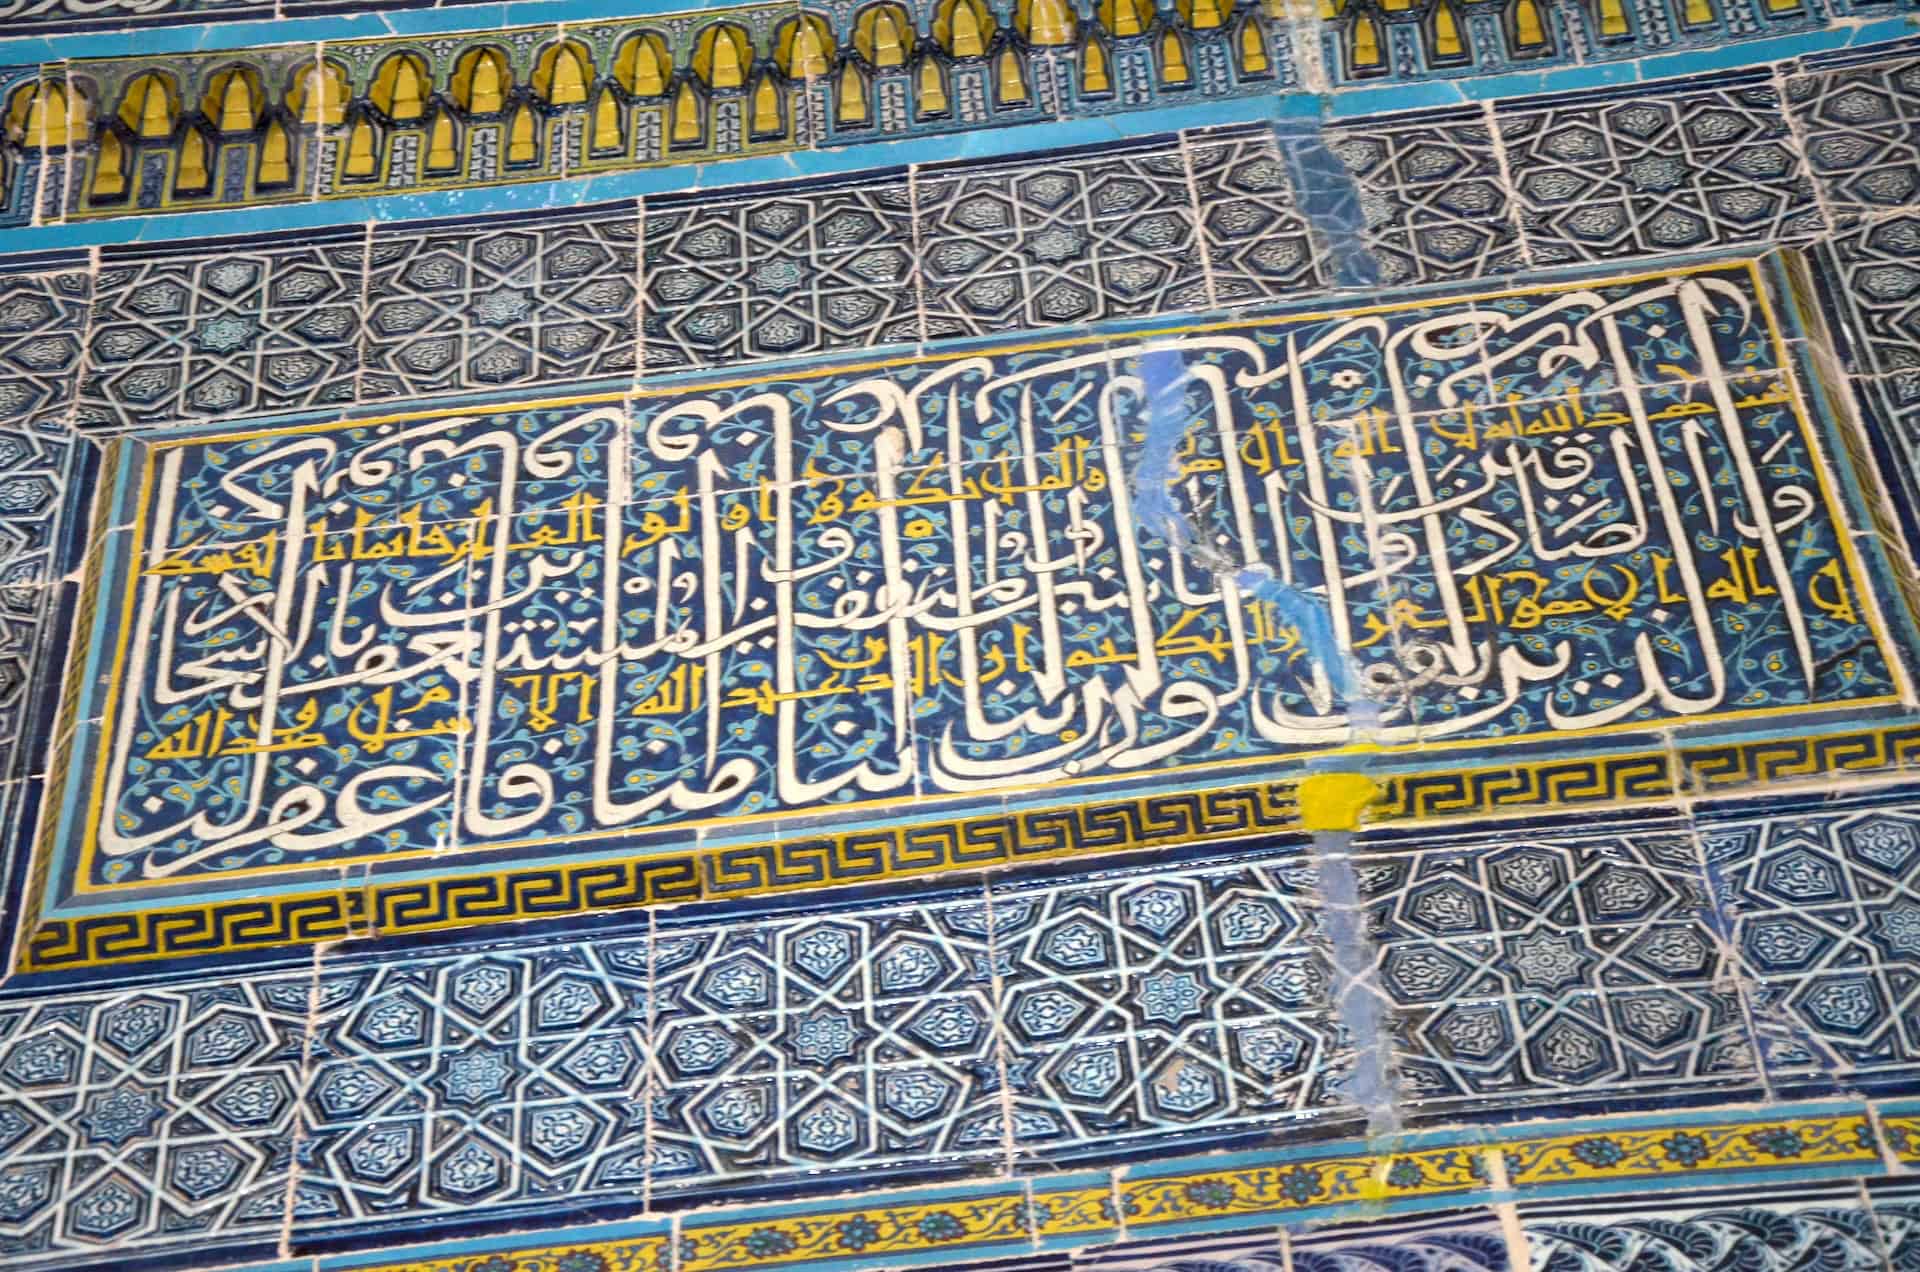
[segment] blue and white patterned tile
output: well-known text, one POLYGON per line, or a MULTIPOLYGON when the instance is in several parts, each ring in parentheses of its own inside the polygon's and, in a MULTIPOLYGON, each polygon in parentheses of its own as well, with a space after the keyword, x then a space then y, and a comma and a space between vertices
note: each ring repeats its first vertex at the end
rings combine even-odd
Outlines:
POLYGON ((1913 1272, 1920 1267, 1920 1189, 1912 1178, 1894 1178, 1867 1180, 1865 1190, 1888 1272, 1913 1272))
POLYGON ((299 240, 263 239, 199 248, 187 254, 175 248, 107 249, 94 285, 86 369, 74 418, 79 429, 109 431, 179 420, 201 422, 269 412, 342 406, 354 401, 359 376, 365 231, 356 229, 310 233, 299 240))
POLYGON ((1185 139, 1207 263, 1207 277, 1211 304, 1230 306, 1312 294, 1330 284, 1323 243, 1318 242, 1289 162, 1273 129, 1264 128, 1188 133, 1185 139))
POLYGON ((1366 221, 1365 248, 1377 260, 1382 283, 1405 285, 1489 277, 1513 272, 1522 265, 1518 229, 1487 112, 1476 109, 1447 115, 1423 115, 1397 123, 1387 121, 1331 130, 1327 143, 1352 173, 1366 221))
POLYGON ((921 338, 914 226, 908 180, 902 175, 728 198, 709 196, 650 199, 644 213, 645 271, 643 370, 648 374, 916 342, 921 338))
POLYGON ((859 1175, 1000 1168, 1006 1151, 995 1032, 990 920, 982 894, 919 904, 876 906, 827 914, 660 928, 654 945, 655 1035, 651 1193, 657 1201, 682 1200, 859 1175))
POLYGON ((1807 164, 1837 230, 1852 222, 1906 208, 1920 201, 1920 58, 1855 53, 1835 59, 1814 59, 1786 80, 1787 98, 1807 164))
POLYGON ((1590 1272, 1658 1268, 1674 1272, 1700 1272, 1735 1267, 1777 1272, 1885 1272, 1887 1266, 1873 1212, 1858 1185, 1802 1188, 1789 1193, 1723 1193, 1676 1197, 1668 1201, 1587 1202, 1555 1208, 1522 1207, 1521 1224, 1535 1272, 1590 1272))
POLYGON ((1524 238, 1532 263, 1538 266, 1808 240, 1824 230, 1817 200, 1771 79, 1751 78, 1709 88, 1653 96, 1577 97, 1537 103, 1529 98, 1503 104, 1495 114, 1519 203, 1524 238))
POLYGON ((68 426, 81 371, 93 277, 84 263, 53 271, 0 274, 0 427, 30 430, 68 426))
POLYGON ((1372 844, 1354 864, 1399 1045, 1394 1064, 1405 1101, 1422 1115, 1505 1103, 1619 1101, 1674 1090, 1753 1090, 1757 1077, 1746 1020, 1714 927, 1714 917, 1692 834, 1682 826, 1625 828, 1607 835, 1459 835, 1450 843, 1423 836, 1417 848, 1372 844))
POLYGON ((1910 1080, 1920 1056, 1920 822, 1911 807, 1894 805, 1828 813, 1786 813, 1704 825, 1701 833, 1724 924, 1748 992, 1764 1061, 1775 1083, 1910 1080))
POLYGON ((1288 1229, 1286 1240, 1290 1272, 1508 1272, 1512 1265, 1508 1240, 1496 1216, 1486 1209, 1446 1212, 1417 1219, 1363 1223, 1331 1223, 1314 1227, 1288 1229))
POLYGON ((588 214, 432 228, 398 224, 377 228, 368 247, 361 399, 367 401, 493 390, 512 386, 626 380, 635 372, 638 322, 636 249, 638 209, 618 203, 588 214))
POLYGON ((1282 1272, 1286 1265, 1282 1234, 1276 1227, 1259 1230, 1226 1234, 1200 1234, 1171 1238, 1130 1241, 1075 1251, 1071 1263, 1072 1272, 1191 1272, 1203 1268, 1210 1272, 1282 1272))
POLYGON ((926 337, 937 339, 1051 327, 1205 307, 1208 301, 1184 154, 1177 138, 1123 148, 1000 164, 918 168, 914 174, 916 248, 922 267, 926 337))
POLYGON ((288 1189, 304 1140, 299 1098, 312 975, 305 973, 112 993, 56 996, 0 1007, 0 1257, 37 1266, 96 1267, 156 1248, 222 1250, 253 1245, 270 1252, 285 1220, 288 1189))
POLYGON ((1894 392, 1894 405, 1902 410, 1920 403, 1920 264, 1920 216, 1902 212, 1850 224, 1829 237, 1821 250, 1830 263, 1832 296, 1844 313, 1850 368, 1857 374, 1885 381, 1894 392))
POLYGON ((478 1208, 508 1211, 560 1195, 640 1206, 645 1197, 649 1026, 649 939, 643 928, 636 935, 610 934, 588 943, 550 942, 420 958, 364 960, 323 967, 313 987, 317 1003, 300 1097, 303 1128, 299 1149, 302 1166, 292 1191, 293 1238, 301 1245, 337 1234, 407 1233, 468 1218, 478 1208))
POLYGON ((1308 859, 1295 852, 1213 869, 1111 873, 1056 886, 1010 885, 993 888, 994 953, 1002 984, 1001 1015, 1016 1150, 1025 1158, 1065 1157, 1214 1134, 1269 1132, 1353 1112, 1339 1090, 1348 1055, 1332 1000, 1335 976, 1320 930, 1314 872, 1308 859))

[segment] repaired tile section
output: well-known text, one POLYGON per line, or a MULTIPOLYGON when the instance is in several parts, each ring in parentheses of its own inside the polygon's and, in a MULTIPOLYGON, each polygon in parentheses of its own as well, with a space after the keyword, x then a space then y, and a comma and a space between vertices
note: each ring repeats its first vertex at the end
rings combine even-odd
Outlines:
POLYGON ((1379 263, 1383 283, 1412 284, 1507 274, 1522 266, 1518 231, 1489 121, 1478 109, 1449 116, 1420 117, 1397 127, 1386 123, 1331 132, 1329 145, 1353 174, 1366 220, 1366 245, 1379 263))
POLYGON ((1915 955, 1920 953, 1920 893, 1914 883, 1920 868, 1920 826, 1896 808, 1866 808, 1850 814, 1809 815, 1735 822, 1703 828, 1702 835, 1734 949, 1739 955, 1766 1064, 1777 1083, 1819 1077, 1856 1081, 1899 1072, 1920 1049, 1914 1033, 1915 955))
POLYGON ((1857 55, 1829 60, 1810 59, 1805 73, 1788 78, 1788 95, 1810 169, 1839 229, 1858 219, 1910 207, 1920 195, 1920 151, 1916 151, 1916 126, 1920 126, 1920 61, 1902 57, 1864 59, 1857 55))

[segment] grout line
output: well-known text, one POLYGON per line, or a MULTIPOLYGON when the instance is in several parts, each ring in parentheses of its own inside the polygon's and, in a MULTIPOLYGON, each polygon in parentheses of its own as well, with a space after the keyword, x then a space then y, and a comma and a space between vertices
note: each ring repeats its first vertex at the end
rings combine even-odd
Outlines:
POLYGON ((1824 236, 1837 236, 1842 229, 1827 190, 1825 178, 1813 170, 1808 151, 1806 133, 1791 102, 1785 64, 1776 61, 1771 67, 1770 79, 1783 121, 1787 129, 1793 156, 1807 180, 1820 216, 1824 236))
MULTIPOLYGON (((43 145, 39 150, 39 163, 35 173, 35 185, 30 197, 29 218, 30 226, 37 228, 47 224, 42 218, 45 202, 45 194, 48 170, 52 167, 49 152, 43 145)), ((40 94, 44 109, 44 96, 46 83, 45 64, 36 67, 33 81, 35 93, 40 94)), ((41 136, 44 140, 46 133, 45 116, 43 112, 41 136)), ((27 143, 32 145, 34 138, 28 138, 27 143)))
POLYGON ((312 1043, 319 1022, 321 971, 324 955, 331 943, 319 942, 314 945, 311 962, 312 974, 308 989, 308 1013, 302 1035, 298 1087, 293 1105, 291 1135, 282 1219, 277 1248, 278 1256, 283 1259, 292 1257, 292 1240, 298 1189, 301 1174, 299 1148, 305 1137, 303 1112, 312 1074, 312 1043))
POLYGON ((1482 104, 1482 112, 1499 174, 1501 187, 1508 200, 1508 219, 1514 231, 1520 251, 1523 269, 1534 268, 1533 247, 1522 217, 1522 196, 1513 177, 1510 159, 1494 101, 1488 100, 1482 104))
POLYGON ((642 1160, 646 1165, 642 1175, 642 1213, 652 1213, 653 1176, 652 1165, 655 1159, 654 1079, 657 1054, 655 1047, 657 1032, 656 1023, 657 935, 657 911, 651 907, 645 912, 647 949, 646 962, 646 1009, 644 1019, 645 1040, 642 1048, 641 1091, 643 1118, 642 1160))
POLYGON ((1217 310, 1220 306, 1211 245, 1207 235, 1204 211, 1198 192, 1196 167, 1187 129, 1175 134, 1193 219, 1193 231, 1195 248, 1199 255, 1202 275, 1205 285, 1208 310, 1217 310))
POLYGON ((1856 1179, 1856 1193, 1863 1213, 1872 1230, 1876 1249, 1880 1257, 1882 1272, 1894 1272, 1894 1266, 1887 1239, 1887 1234, 1881 1223, 1865 1178, 1856 1179))
POLYGON ((362 238, 359 298, 358 311, 355 316, 356 324, 356 349, 353 403, 359 406, 367 401, 364 382, 366 367, 371 355, 372 332, 368 317, 369 310, 376 221, 371 219, 366 222, 362 238))
POLYGON ((907 179, 912 248, 912 276, 916 302, 916 323, 917 331, 916 354, 924 354, 930 342, 927 317, 927 282, 924 266, 926 247, 919 204, 921 164, 910 164, 907 170, 907 179))
MULTIPOLYGON (((1697 821, 1689 806, 1685 812, 1687 823, 1687 837, 1704 895, 1703 919, 1717 956, 1723 963, 1741 1013, 1755 1077, 1764 1099, 1769 1102, 1777 1100, 1770 1067, 1766 1062, 1766 1049, 1745 963, 1733 938, 1733 921, 1721 906, 1697 821)), ((1670 743, 1673 739, 1673 731, 1664 733, 1670 743)))
MULTIPOLYGON (((290 133, 290 148, 298 146, 295 152, 304 166, 300 175, 300 183, 309 190, 309 202, 317 201, 319 195, 322 145, 321 139, 329 127, 323 121, 323 113, 317 109, 310 156, 306 147, 300 143, 303 139, 297 129, 300 121, 295 117, 295 130, 290 133)), ((307 105, 312 108, 316 94, 321 96, 321 106, 325 103, 327 90, 325 40, 316 40, 314 47, 315 52, 313 77, 309 87, 307 105)), ((283 0, 275 0, 276 16, 283 0)), ((347 103, 341 102, 343 113, 347 103)))
POLYGON ((646 349, 645 322, 647 314, 646 225, 646 198, 637 195, 634 200, 634 277, 635 299, 633 340, 635 365, 632 375, 632 385, 637 388, 646 376, 646 349))
POLYGON ((1911 1173, 1890 1142, 1878 1103, 1870 1100, 1866 1105, 1867 1115, 1877 1149, 1887 1173, 1896 1176, 1902 1176, 1911 1173))
MULTIPOLYGON (((1490 1203, 1489 1207, 1497 1218, 1507 1247, 1509 1269, 1513 1272, 1524 1272, 1533 1267, 1530 1245, 1516 1203, 1509 1201, 1490 1203)), ((1501 1171, 1504 1175, 1504 1162, 1501 1171)))
MULTIPOLYGON (((77 438, 82 394, 89 377, 97 302, 101 286, 102 262, 102 246, 96 244, 88 249, 86 270, 88 278, 84 319, 81 326, 79 355, 75 363, 64 423, 69 432, 77 438)), ((106 482, 97 483, 96 499, 106 495, 106 482)), ((82 553, 83 559, 90 550, 90 545, 83 545, 82 553)))
POLYGON ((1015 1174, 1014 1110, 1010 1085, 1009 1042, 1004 1022, 1004 982, 999 970, 999 952, 992 893, 991 878, 982 877, 981 890, 987 937, 987 966, 989 974, 990 1016, 1001 1109, 1003 1160, 1003 1170, 1009 1178, 1015 1174))

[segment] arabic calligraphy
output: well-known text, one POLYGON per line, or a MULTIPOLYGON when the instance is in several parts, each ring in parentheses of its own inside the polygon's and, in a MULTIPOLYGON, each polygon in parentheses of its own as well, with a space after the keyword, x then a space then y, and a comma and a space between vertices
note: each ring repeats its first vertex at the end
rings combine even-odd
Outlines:
POLYGON ((96 884, 512 842, 1150 774, 1197 763, 1255 762, 1367 737, 1391 745, 1568 733, 1883 700, 1899 687, 1751 272, 1723 268, 1538 294, 1242 325, 658 391, 629 402, 551 406, 158 447, 147 482, 100 767, 96 884), (1145 363, 1172 351, 1179 376, 1157 386, 1145 363), (1148 398, 1165 391, 1174 432, 1161 435, 1148 398), (1300 622, 1302 604, 1324 617, 1325 635, 1300 622))

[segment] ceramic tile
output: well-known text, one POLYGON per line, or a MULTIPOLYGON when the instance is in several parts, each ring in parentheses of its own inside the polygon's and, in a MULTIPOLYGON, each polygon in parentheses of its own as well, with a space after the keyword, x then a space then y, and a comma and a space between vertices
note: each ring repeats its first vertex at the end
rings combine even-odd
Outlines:
POLYGON ((1757 1076, 1746 1018, 1723 955, 1692 837, 1684 827, 1645 828, 1613 836, 1534 838, 1516 834, 1498 847, 1477 835, 1467 851, 1435 844, 1415 851, 1374 849, 1354 863, 1375 944, 1379 984, 1390 1005, 1399 1048, 1394 1063, 1408 1105, 1426 1117, 1493 1099, 1509 1105, 1522 1099, 1621 1100, 1668 1086, 1751 1088, 1757 1076))
POLYGON ((1909 891, 1908 869, 1920 860, 1920 828, 1892 809, 1864 809, 1847 815, 1792 814, 1710 825, 1701 830, 1732 946, 1740 959, 1766 1064, 1777 1082, 1863 1080, 1906 1073, 1917 1046, 1911 1028, 1912 954, 1903 937, 1909 915, 1920 916, 1920 901, 1909 891))
POLYGON ((784 197, 650 199, 645 212, 646 275, 644 353, 646 373, 917 342, 921 336, 911 196, 905 177, 794 190, 784 197))
POLYGON ((996 1169, 1004 1157, 1005 1128, 996 1043, 989 921, 983 896, 976 894, 933 903, 691 929, 662 927, 655 946, 656 1027, 652 1189, 656 1199, 689 1199, 854 1174, 996 1169))
POLYGON ((585 217, 562 217, 493 228, 450 227, 439 231, 396 226, 378 228, 369 244, 358 399, 366 402, 534 384, 624 381, 635 372, 638 209, 617 205, 585 217))
POLYGON ((1478 109, 1435 118, 1419 117, 1396 126, 1383 124, 1336 130, 1327 142, 1354 176, 1366 221, 1366 247, 1379 263, 1383 283, 1414 284, 1511 273, 1523 265, 1508 183, 1488 117, 1478 109))
POLYGON ((1915 327, 1916 296, 1920 296, 1920 276, 1913 273, 1914 252, 1920 249, 1920 219, 1905 215, 1894 215, 1846 227, 1829 239, 1827 247, 1835 266, 1836 297, 1855 320, 1849 329, 1851 364, 1859 373, 1889 379, 1898 393, 1897 404, 1905 408, 1920 399, 1920 336, 1915 327))
POLYGON ((702 1272, 938 1266, 1016 1272, 1906 1265, 1911 1259, 1915 1036, 1916 803, 1920 394, 1910 302, 1914 47, 1893 0, 1606 0, 978 3, 639 8, 285 5, 271 35, 220 5, 43 0, 10 10, 0 91, 0 797, 9 960, 0 974, 0 1258, 24 1271, 702 1272))
POLYGON ((175 251, 127 249, 105 253, 95 285, 84 375, 75 414, 78 429, 114 430, 174 419, 211 420, 259 411, 338 406, 353 401, 360 367, 364 233, 356 230, 313 235, 299 246, 270 242, 237 243, 185 258, 175 251))
POLYGON ((1269 1131, 1353 1112, 1339 1087, 1349 1059, 1330 997, 1334 976, 1317 922, 1312 865, 1301 856, 1288 854, 1221 869, 1115 875, 1048 889, 996 887, 992 899, 994 950, 1000 973, 1014 1149, 1024 1157, 1103 1153, 1134 1143, 1179 1142, 1201 1132, 1269 1131))
POLYGON ((924 274, 926 334, 930 339, 1069 325, 1202 306, 1206 303, 1184 156, 1177 141, 1074 158, 990 167, 915 169, 916 246, 924 274))
POLYGON ((1788 97, 1810 170, 1839 229, 1858 219, 1909 207, 1920 194, 1920 152, 1916 152, 1916 126, 1920 126, 1920 64, 1910 58, 1854 56, 1837 65, 1812 64, 1786 81, 1788 97))
POLYGON ((187 1228, 210 1248, 253 1247, 270 1253, 281 1226, 300 1121, 298 1106, 311 973, 188 988, 53 997, 6 1014, 4 1054, 5 1206, 8 1258, 40 1262, 100 1260, 104 1251, 145 1247, 187 1228))
POLYGON ((1874 1213, 1858 1185, 1787 1193, 1769 1192, 1706 1194, 1651 1206, 1647 1201, 1591 1204, 1559 1212, 1523 1208, 1521 1221, 1528 1245, 1543 1266, 1573 1268, 1660 1266, 1681 1270, 1702 1269, 1749 1261, 1768 1267, 1803 1267, 1812 1264, 1855 1272, 1867 1272, 1888 1267, 1874 1213))
POLYGON ((302 1248, 335 1233, 407 1232, 483 1205, 510 1206, 547 1194, 558 1180, 573 1180, 572 1189, 640 1203, 647 1182, 647 1060, 650 1037, 649 941, 644 929, 583 944, 502 945, 462 955, 379 962, 355 958, 351 945, 310 979, 316 1003, 299 1098, 302 1111, 301 1168, 290 1199, 294 1239, 302 1248))
POLYGON ((1686 252, 1740 243, 1806 240, 1822 231, 1818 205, 1772 82, 1764 80, 1660 99, 1637 98, 1503 106, 1495 116, 1519 196, 1523 233, 1531 262, 1540 265, 1686 252))
POLYGON ((82 357, 93 278, 82 262, 73 267, 50 273, 19 273, 0 276, 0 364, 7 369, 0 381, 0 422, 27 429, 68 424, 82 357))
POLYGON ((1286 1242, 1289 1265, 1300 1272, 1325 1272, 1348 1267, 1401 1267, 1421 1270, 1455 1268, 1465 1271, 1504 1272, 1512 1266, 1510 1244, 1495 1215, 1482 1209, 1452 1212, 1405 1221, 1296 1227, 1288 1230, 1286 1242))
POLYGON ((1207 277, 1211 303, 1225 306, 1310 293, 1330 281, 1288 162, 1271 130, 1221 134, 1198 133, 1188 137, 1188 158, 1207 258, 1207 277))

